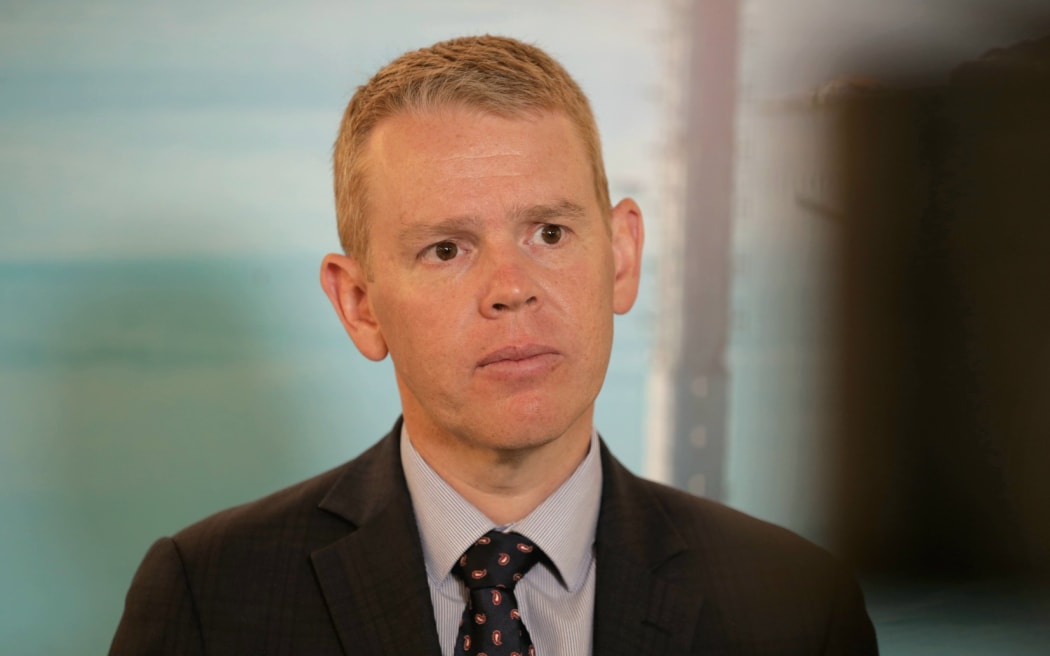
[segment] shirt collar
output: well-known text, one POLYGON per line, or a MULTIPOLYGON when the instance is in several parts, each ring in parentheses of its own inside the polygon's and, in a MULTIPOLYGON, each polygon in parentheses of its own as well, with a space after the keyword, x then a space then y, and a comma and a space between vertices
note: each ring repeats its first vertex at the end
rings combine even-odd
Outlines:
POLYGON ((536 543, 553 563, 562 582, 570 591, 575 592, 584 584, 592 556, 601 494, 602 475, 597 433, 592 430, 590 448, 583 461, 566 481, 524 519, 505 526, 498 526, 460 495, 429 466, 412 445, 406 429, 402 426, 400 447, 404 472, 420 533, 427 572, 432 582, 439 584, 451 575, 451 569, 462 554, 480 536, 492 529, 518 532, 536 543))

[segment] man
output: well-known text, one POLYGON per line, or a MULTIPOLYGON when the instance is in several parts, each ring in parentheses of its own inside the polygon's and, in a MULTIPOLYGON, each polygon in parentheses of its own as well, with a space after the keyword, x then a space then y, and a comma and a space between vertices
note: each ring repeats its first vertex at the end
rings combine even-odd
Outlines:
POLYGON ((542 51, 509 38, 459 38, 401 56, 357 91, 346 111, 335 149, 335 190, 343 255, 328 255, 322 265, 321 282, 354 345, 370 360, 392 357, 404 416, 376 446, 344 466, 251 504, 222 512, 153 545, 133 582, 111 654, 540 654, 872 654, 877 649, 857 584, 827 554, 793 535, 720 506, 631 476, 605 449, 592 426, 594 404, 609 362, 614 314, 629 311, 637 294, 643 233, 641 210, 631 199, 610 205, 595 122, 583 93, 565 71, 542 51))

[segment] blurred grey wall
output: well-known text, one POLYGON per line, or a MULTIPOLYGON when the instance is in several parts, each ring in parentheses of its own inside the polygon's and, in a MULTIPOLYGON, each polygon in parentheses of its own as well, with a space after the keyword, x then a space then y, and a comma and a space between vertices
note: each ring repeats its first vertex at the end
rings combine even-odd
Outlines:
POLYGON ((1046 3, 1033 1, 817 0, 797 2, 697 0, 678 4, 677 79, 669 154, 668 233, 660 263, 663 271, 652 386, 651 472, 812 537, 861 569, 885 653, 1043 653, 1050 636, 1050 598, 1040 586, 1048 566, 1050 405, 1047 401, 1048 232, 1045 178, 1047 145, 1046 64, 1025 41, 1050 34, 1046 3), (959 69, 982 74, 963 84, 959 69), (1004 64, 1019 51, 1012 74, 1004 64))
MULTIPOLYGON (((830 99, 873 88, 915 89, 947 84, 954 69, 990 50, 1046 34, 1048 10, 1038 2, 899 0, 880 3, 814 0, 787 5, 763 0, 732 2, 699 0, 672 4, 676 26, 671 69, 679 84, 671 96, 666 183, 668 188, 662 253, 658 336, 654 358, 650 472, 788 526, 832 547, 839 537, 841 478, 859 474, 860 462, 843 468, 843 446, 854 437, 841 420, 853 362, 841 343, 850 339, 843 315, 865 301, 843 293, 845 256, 855 270, 858 253, 873 260, 878 243, 856 238, 853 229, 863 221, 865 202, 846 203, 852 185, 865 176, 852 174, 848 165, 877 157, 884 137, 915 140, 916 158, 930 154, 921 131, 897 135, 875 120, 879 109, 869 111, 870 124, 853 117, 852 134, 843 133, 842 114, 830 99)), ((1009 229, 1001 219, 990 230, 1002 229, 1041 243, 1037 226, 1027 233, 1020 226, 1039 214, 1032 210, 1009 229)), ((1007 286, 1006 280, 959 278, 958 285, 1007 286)), ((968 263, 1011 259, 1006 245, 968 263)), ((956 129, 966 132, 1000 120, 988 114, 956 129)), ((892 326, 900 319, 879 305, 879 325, 892 326)), ((1008 141, 1002 139, 1000 171, 1028 159, 1007 162, 1008 141)), ((897 193, 871 180, 873 197, 897 193)), ((1027 114, 1036 134, 1042 117, 1037 107, 1027 114)), ((1041 270, 1031 269, 1027 284, 1039 289, 1041 270)), ((920 185, 919 179, 900 168, 899 179, 920 185)), ((911 374, 905 366, 889 375, 906 381, 911 374)), ((977 188, 985 178, 975 174, 967 185, 977 188)))

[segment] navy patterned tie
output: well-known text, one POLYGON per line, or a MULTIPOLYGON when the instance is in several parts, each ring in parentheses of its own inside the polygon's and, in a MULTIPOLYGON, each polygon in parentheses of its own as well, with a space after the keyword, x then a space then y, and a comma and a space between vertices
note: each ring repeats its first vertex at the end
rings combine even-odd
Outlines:
POLYGON ((535 651, 521 618, 514 592, 515 585, 539 559, 542 552, 528 539, 516 533, 503 533, 493 530, 481 537, 464 554, 452 571, 465 582, 469 592, 469 598, 460 627, 455 650, 456 656, 535 656, 535 651))

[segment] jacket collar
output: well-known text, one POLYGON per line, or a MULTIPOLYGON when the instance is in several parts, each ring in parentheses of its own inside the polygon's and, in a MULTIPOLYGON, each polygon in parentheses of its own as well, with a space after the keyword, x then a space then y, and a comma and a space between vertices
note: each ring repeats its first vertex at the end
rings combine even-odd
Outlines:
MULTIPOLYGON (((350 655, 441 656, 421 544, 402 468, 398 441, 401 429, 400 419, 384 439, 349 464, 318 507, 344 519, 354 527, 349 534, 312 553, 312 562, 344 651, 350 655), (399 557, 395 563, 388 558, 395 552, 399 557)), ((687 549, 685 541, 654 496, 650 486, 629 473, 601 443, 603 483, 596 541, 597 582, 595 600, 593 653, 605 656, 688 653, 702 601, 699 591, 687 589, 675 581, 673 560, 687 549)))
POLYGON ((685 541, 653 494, 651 485, 640 480, 623 467, 602 443, 603 489, 596 542, 597 581, 595 603, 594 652, 603 656, 689 653, 702 600, 699 591, 687 589, 675 581, 673 560, 688 549, 685 541))
POLYGON ((311 553, 312 562, 344 651, 348 654, 367 655, 441 656, 418 531, 403 474, 398 446, 401 424, 400 419, 387 436, 349 465, 319 505, 321 509, 345 519, 355 528, 348 535, 311 553))

